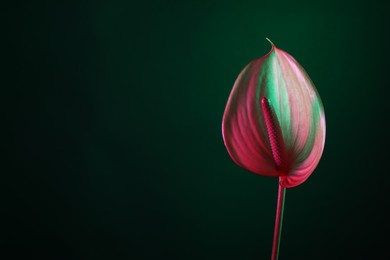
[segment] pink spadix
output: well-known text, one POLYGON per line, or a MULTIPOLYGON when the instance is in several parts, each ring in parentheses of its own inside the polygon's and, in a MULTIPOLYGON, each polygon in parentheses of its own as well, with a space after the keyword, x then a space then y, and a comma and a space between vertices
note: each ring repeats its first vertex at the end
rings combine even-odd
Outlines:
POLYGON ((278 177, 279 181, 278 199, 272 255, 272 259, 277 259, 282 221, 285 189, 297 186, 306 181, 319 163, 325 145, 325 117, 322 103, 319 95, 314 85, 305 71, 297 61, 286 52, 278 48, 271 42, 272 48, 268 54, 252 61, 246 65, 237 78, 229 97, 222 120, 222 134, 227 151, 234 162, 239 166, 253 173, 269 177, 278 177))
POLYGON ((261 100, 261 104, 264 115, 265 124, 267 129, 272 154, 276 167, 280 170, 282 175, 287 173, 288 167, 284 141, 283 140, 282 134, 278 120, 275 114, 272 112, 271 107, 267 99, 264 96, 261 100))

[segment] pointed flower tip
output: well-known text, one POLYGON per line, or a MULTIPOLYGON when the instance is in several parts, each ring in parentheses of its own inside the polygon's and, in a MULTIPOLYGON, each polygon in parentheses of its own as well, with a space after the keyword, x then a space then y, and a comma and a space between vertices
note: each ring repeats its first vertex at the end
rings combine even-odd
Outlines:
POLYGON ((272 41, 268 38, 267 37, 265 38, 271 45, 271 49, 268 53, 267 55, 264 56, 269 56, 276 48, 276 47, 272 41))
POLYGON ((275 47, 274 43, 268 38, 266 37, 265 39, 273 46, 271 47, 275 47))

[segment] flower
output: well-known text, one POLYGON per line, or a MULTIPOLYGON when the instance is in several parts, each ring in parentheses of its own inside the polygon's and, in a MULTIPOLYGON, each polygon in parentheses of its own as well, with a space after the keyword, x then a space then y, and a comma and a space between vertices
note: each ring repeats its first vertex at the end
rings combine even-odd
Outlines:
POLYGON ((268 54, 247 64, 238 76, 231 92, 224 112, 222 124, 222 134, 227 151, 234 162, 239 166, 253 173, 265 176, 280 177, 280 185, 285 188, 294 187, 304 182, 312 173, 320 161, 325 142, 325 118, 323 106, 319 95, 314 85, 305 71, 297 61, 286 52, 278 48, 270 41, 272 48, 268 54))

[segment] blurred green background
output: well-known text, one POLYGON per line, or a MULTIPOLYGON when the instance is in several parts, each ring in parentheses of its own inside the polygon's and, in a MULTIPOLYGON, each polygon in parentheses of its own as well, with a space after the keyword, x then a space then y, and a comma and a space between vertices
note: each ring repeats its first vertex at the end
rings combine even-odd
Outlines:
POLYGON ((1 248, 2 259, 32 258, 65 259, 270 259, 278 180, 254 175, 237 167, 228 156, 221 137, 221 119, 230 90, 240 70, 252 59, 265 55, 270 49, 267 37, 298 60, 310 75, 322 98, 327 118, 327 142, 321 162, 312 176, 301 186, 287 190, 280 259, 377 259, 381 256, 388 257, 386 234, 389 228, 388 219, 388 134, 384 126, 388 121, 388 110, 389 8, 374 1, 327 2, 297 1, 289 3, 278 1, 157 1, 135 2, 114 0, 105 2, 87 1, 14 2, 2 5, 3 53, 2 101, 5 156, 2 173, 1 248))

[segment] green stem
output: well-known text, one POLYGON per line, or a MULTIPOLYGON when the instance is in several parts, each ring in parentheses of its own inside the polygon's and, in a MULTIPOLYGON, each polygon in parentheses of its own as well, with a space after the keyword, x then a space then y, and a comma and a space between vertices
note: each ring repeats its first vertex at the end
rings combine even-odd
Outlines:
POLYGON ((274 233, 273 244, 271 260, 278 260, 280 243, 282 226, 284 207, 286 188, 282 187, 279 182, 277 183, 279 183, 277 204, 276 213, 275 224, 274 233))

